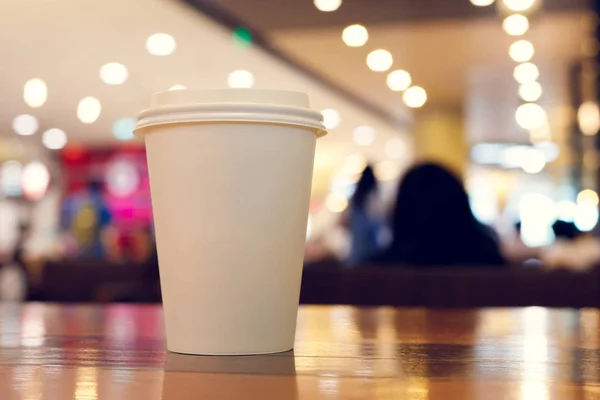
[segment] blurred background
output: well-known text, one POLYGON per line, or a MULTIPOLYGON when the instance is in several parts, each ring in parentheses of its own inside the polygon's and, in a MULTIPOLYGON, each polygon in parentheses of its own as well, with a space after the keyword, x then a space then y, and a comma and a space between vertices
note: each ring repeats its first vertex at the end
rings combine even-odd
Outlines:
MULTIPOLYGON (((157 262, 144 145, 132 136, 137 113, 148 106, 151 93, 167 90, 229 88, 289 89, 309 93, 313 108, 321 111, 330 134, 318 141, 308 227, 303 301, 432 305, 429 298, 403 298, 400 288, 388 300, 374 300, 370 289, 342 300, 339 290, 368 285, 359 271, 371 274, 376 289, 396 270, 397 287, 414 286, 413 274, 422 274, 427 283, 440 273, 458 278, 456 285, 489 292, 481 282, 483 270, 489 285, 502 285, 505 291, 483 300, 464 300, 466 305, 559 304, 576 306, 600 304, 600 278, 595 267, 600 263, 600 244, 597 239, 600 113, 598 107, 598 4, 591 0, 260 0, 141 0, 89 2, 54 0, 41 2, 9 1, 0 2, 0 41, 3 48, 0 83, 0 298, 64 301, 159 301, 157 262), (539 285, 538 297, 521 297, 534 286, 539 285)), ((443 277, 441 287, 452 285, 443 277)))

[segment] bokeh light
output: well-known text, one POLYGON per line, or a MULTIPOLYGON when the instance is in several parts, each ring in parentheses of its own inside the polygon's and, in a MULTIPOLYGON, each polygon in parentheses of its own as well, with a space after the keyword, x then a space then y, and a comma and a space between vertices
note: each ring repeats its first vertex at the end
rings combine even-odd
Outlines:
POLYGON ((412 81, 410 74, 406 71, 402 70, 394 70, 388 74, 386 81, 388 88, 393 91, 403 91, 407 89, 411 85, 412 81))
POLYGON ((406 90, 403 94, 403 101, 405 105, 411 108, 417 108, 422 107, 426 103, 427 99, 427 95, 426 91, 422 88, 418 86, 412 86, 406 90))
POLYGON ((542 87, 540 83, 533 81, 535 82, 530 82, 524 83, 519 86, 519 96, 523 101, 532 102, 538 101, 543 92, 542 87))
POLYGON ((12 127, 15 132, 20 135, 27 136, 32 135, 36 133, 39 127, 38 120, 34 116, 26 114, 22 114, 14 118, 12 123, 12 127))
POLYGON ((91 124, 95 122, 99 118, 101 111, 101 105, 99 100, 93 97, 86 97, 79 102, 77 110, 77 116, 80 121, 87 124, 91 124))
POLYGON ((519 14, 515 14, 507 17, 503 20, 503 28, 506 33, 512 36, 518 36, 522 35, 528 31, 529 27, 529 21, 527 17, 519 14))
POLYGON ((364 26, 357 24, 351 25, 345 28, 342 33, 342 39, 347 46, 352 47, 361 47, 367 42, 369 37, 367 29, 364 26))
POLYGON ((550 127, 548 123, 545 123, 540 126, 533 128, 529 129, 530 140, 535 143, 540 142, 549 141, 551 138, 551 132, 550 127))
POLYGON ((232 39, 235 46, 241 48, 247 48, 251 46, 253 41, 251 32, 247 28, 243 27, 239 27, 232 31, 232 39))
POLYGON ((38 200, 44 196, 48 187, 50 180, 50 175, 46 166, 40 162, 30 162, 24 168, 21 177, 21 184, 23 193, 25 197, 31 200, 38 200))
POLYGON ((539 71, 538 67, 534 64, 530 62, 525 62, 514 67, 513 75, 516 81, 522 84, 534 82, 538 79, 539 75, 539 71))
POLYGON ((136 120, 133 118, 124 117, 126 118, 120 118, 114 122, 112 130, 113 134, 118 140, 125 141, 130 140, 134 138, 134 132, 136 125, 136 120))
POLYGON ((329 108, 321 111, 321 114, 323 118, 323 123, 326 129, 334 129, 338 127, 341 122, 341 117, 338 111, 329 108))
POLYGON ((545 111, 542 107, 537 104, 533 103, 527 103, 518 107, 515 116, 517 122, 522 128, 530 130, 541 126, 547 122, 547 115, 545 111))
POLYGON ((236 70, 229 73, 227 83, 228 81, 228 87, 233 88, 252 88, 254 85, 254 77, 252 73, 246 70, 236 70))
POLYGON ((544 155, 546 162, 551 162, 555 161, 558 157, 560 152, 560 148, 555 142, 548 140, 544 141, 540 141, 535 144, 534 148, 542 152, 544 155))
POLYGON ((330 193, 327 197, 325 201, 325 206, 326 204, 327 209, 334 213, 338 213, 342 212, 347 208, 348 204, 348 199, 344 195, 337 193, 330 193))
POLYGON ((532 43, 526 40, 519 40, 513 43, 512 43, 509 49, 509 56, 516 62, 526 62, 530 60, 533 56, 535 52, 534 47, 532 43))
POLYGON ((548 245, 552 243, 554 239, 554 235, 551 228, 556 219, 556 207, 554 201, 548 196, 538 193, 526 193, 521 198, 519 202, 519 214, 521 222, 521 238, 524 244, 530 247, 535 247, 548 245))
POLYGON ((128 69, 122 64, 116 62, 112 62, 103 65, 100 69, 100 77, 104 83, 111 85, 118 85, 122 84, 127 80, 128 76, 128 69))
POLYGON ((599 203, 599 197, 596 191, 595 191, 591 189, 583 189, 577 196, 577 202, 578 204, 582 204, 584 203, 589 204, 595 207, 597 207, 599 203))
POLYGON ((347 156, 344 161, 341 171, 341 173, 347 176, 355 176, 361 173, 367 165, 367 160, 362 154, 358 153, 354 153, 347 156))
POLYGON ((488 6, 494 3, 495 0, 470 0, 471 4, 472 4, 476 6, 488 6))
POLYGON ((574 223, 577 228, 578 229, 583 232, 588 232, 593 230, 596 226, 599 218, 599 214, 597 206, 592 205, 588 203, 578 203, 575 208, 574 223))
POLYGON ((521 162, 521 166, 524 171, 531 174, 535 174, 541 172, 544 168, 546 164, 546 157, 543 151, 536 149, 528 149, 524 154, 524 156, 521 162))
POLYGON ((22 164, 17 161, 11 160, 3 163, 0 168, 0 185, 2 193, 7 196, 18 196, 22 193, 21 186, 21 179, 23 168, 22 164))
POLYGON ((146 47, 149 53, 156 56, 166 56, 171 54, 175 51, 176 47, 176 42, 174 38, 170 35, 165 33, 155 33, 148 37, 146 41, 146 47))
POLYGON ((575 215, 577 206, 574 202, 567 200, 563 200, 556 203, 556 209, 557 219, 562 221, 569 222, 573 222, 575 215))
POLYGON ((384 160, 379 162, 375 166, 374 171, 376 176, 378 180, 382 181, 386 181, 393 180, 399 177, 400 173, 400 167, 398 163, 392 160, 384 160))
POLYGON ((376 130, 370 126, 365 125, 359 126, 353 130, 353 138, 356 143, 361 146, 368 146, 372 144, 375 140, 376 136, 376 130))
POLYGON ((384 49, 378 49, 369 53, 367 57, 367 65, 372 71, 381 72, 386 71, 392 66, 393 62, 393 58, 390 52, 384 49))
POLYGON ((187 87, 183 85, 177 84, 172 86, 167 90, 173 91, 174 90, 182 90, 187 89, 187 87))
POLYGON ((536 0, 503 0, 503 1, 507 8, 508 8, 513 11, 519 12, 521 11, 525 11, 529 9, 535 4, 536 0))
POLYGON ((336 10, 341 6, 342 2, 342 0, 314 0, 314 4, 316 8, 320 11, 325 12, 331 12, 336 10))
POLYGON ((44 132, 42 137, 42 141, 45 147, 51 150, 59 150, 65 147, 68 141, 66 133, 62 130, 57 128, 52 128, 44 132))
POLYGON ((126 159, 119 159, 109 163, 106 172, 106 184, 108 192, 115 197, 128 197, 135 193, 139 186, 140 182, 140 177, 135 164, 126 159))
POLYGON ((584 135, 591 136, 596 135, 600 129, 600 111, 597 103, 590 101, 581 104, 578 110, 577 115, 577 119, 579 127, 581 131, 584 135))
POLYGON ((38 78, 34 78, 29 80, 25 83, 24 88, 23 94, 25 103, 29 106, 33 108, 37 108, 42 106, 46 102, 47 98, 47 88, 46 83, 42 80, 38 78))
POLYGON ((405 143, 403 139, 397 138, 393 138, 387 140, 385 144, 385 152, 386 156, 392 159, 400 159, 407 155, 407 148, 405 143))

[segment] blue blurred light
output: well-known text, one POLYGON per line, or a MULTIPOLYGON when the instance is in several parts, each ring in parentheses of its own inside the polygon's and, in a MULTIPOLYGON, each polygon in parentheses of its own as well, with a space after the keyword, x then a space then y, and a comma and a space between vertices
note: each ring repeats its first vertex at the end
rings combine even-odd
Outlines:
POLYGON ((136 120, 133 118, 121 118, 116 120, 113 126, 113 133, 115 137, 119 140, 125 141, 130 140, 134 138, 134 134, 133 132, 135 128, 136 124, 136 120))

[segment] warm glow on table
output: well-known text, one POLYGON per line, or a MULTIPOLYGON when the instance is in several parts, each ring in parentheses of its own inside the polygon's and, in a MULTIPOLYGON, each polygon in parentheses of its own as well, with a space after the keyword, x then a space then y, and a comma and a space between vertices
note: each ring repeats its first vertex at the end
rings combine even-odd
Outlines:
POLYGON ((158 306, 113 305, 108 307, 94 306, 29 304, 25 306, 6 304, 0 307, 0 387, 3 399, 18 400, 59 399, 164 400, 177 399, 442 399, 555 399, 595 398, 600 380, 600 313, 596 310, 556 310, 534 307, 522 309, 451 310, 333 307, 320 306, 300 307, 295 352, 269 356, 239 357, 193 357, 166 353, 163 334, 162 311, 158 306))

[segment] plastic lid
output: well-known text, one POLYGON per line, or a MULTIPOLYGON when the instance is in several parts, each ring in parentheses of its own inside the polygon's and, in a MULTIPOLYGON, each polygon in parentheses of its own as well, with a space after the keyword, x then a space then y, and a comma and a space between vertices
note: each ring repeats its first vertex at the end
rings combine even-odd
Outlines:
POLYGON ((299 92, 266 90, 242 89, 214 90, 188 90, 184 89, 161 92, 154 94, 151 100, 151 108, 140 112, 136 128, 136 134, 142 135, 142 128, 166 124, 194 122, 235 122, 268 123, 306 127, 314 130, 319 138, 327 133, 322 121, 322 114, 310 108, 308 95, 299 92))

